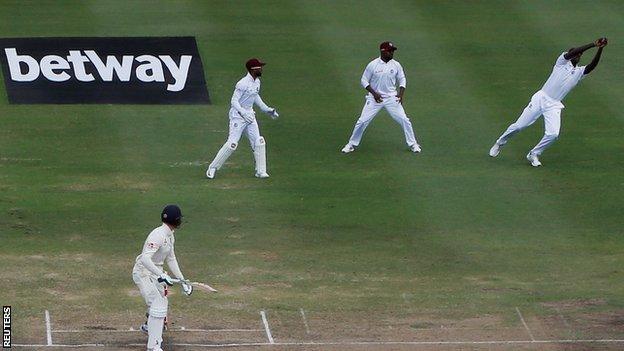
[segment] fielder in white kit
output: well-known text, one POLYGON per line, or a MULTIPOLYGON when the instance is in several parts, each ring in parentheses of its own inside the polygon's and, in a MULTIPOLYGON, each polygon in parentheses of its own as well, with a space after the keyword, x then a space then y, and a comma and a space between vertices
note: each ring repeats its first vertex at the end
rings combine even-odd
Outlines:
POLYGON ((182 214, 180 208, 175 205, 168 205, 163 210, 161 214, 162 225, 154 229, 148 236, 143 246, 142 252, 136 259, 132 274, 134 282, 138 287, 148 307, 148 320, 146 324, 141 326, 141 330, 148 332, 147 351, 161 351, 163 329, 168 309, 167 291, 165 285, 169 286, 173 285, 171 278, 162 268, 165 261, 175 277, 183 281, 181 285, 184 293, 189 297, 194 290, 191 284, 186 282, 177 262, 174 249, 174 230, 180 226, 182 221, 182 214))
POLYGON ((578 83, 583 77, 591 72, 597 66, 604 48, 608 42, 606 38, 599 38, 595 42, 579 47, 570 49, 559 56, 556 61, 551 74, 541 89, 532 96, 531 100, 516 122, 510 125, 507 129, 497 140, 490 150, 488 155, 495 157, 499 154, 501 149, 513 135, 531 125, 543 114, 545 129, 544 136, 533 149, 525 156, 533 167, 541 166, 539 156, 556 141, 559 135, 561 123, 561 111, 564 107, 561 101, 578 83), (578 66, 582 53, 593 47, 599 47, 592 61, 586 66, 578 66))
POLYGON ((416 139, 410 120, 407 116, 403 107, 403 97, 406 86, 406 78, 403 68, 399 62, 393 59, 394 51, 398 49, 392 42, 382 42, 380 46, 380 57, 373 60, 366 67, 361 79, 361 86, 367 90, 366 101, 359 118, 356 123, 352 134, 348 142, 341 151, 345 153, 353 152, 360 143, 365 130, 381 109, 385 108, 392 118, 402 127, 406 142, 411 151, 417 153, 421 152, 421 148, 416 139), (397 84, 399 88, 397 93, 397 84))
POLYGON ((260 134, 253 107, 255 103, 264 113, 268 114, 271 118, 276 119, 279 115, 276 109, 268 106, 264 103, 259 94, 260 90, 260 78, 262 74, 262 67, 266 64, 255 58, 246 61, 246 67, 248 71, 247 75, 237 82, 231 101, 231 107, 229 111, 229 136, 227 140, 223 145, 206 171, 206 176, 210 179, 214 178, 216 173, 236 149, 243 132, 245 132, 250 143, 253 153, 255 161, 255 176, 259 178, 268 178, 266 162, 266 145, 264 137, 260 134))

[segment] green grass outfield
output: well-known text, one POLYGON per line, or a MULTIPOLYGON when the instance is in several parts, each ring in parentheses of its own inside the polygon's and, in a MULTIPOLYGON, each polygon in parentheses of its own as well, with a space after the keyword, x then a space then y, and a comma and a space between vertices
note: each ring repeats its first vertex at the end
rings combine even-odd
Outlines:
MULTIPOLYGON (((144 305, 131 280, 131 268, 148 232, 156 225, 163 204, 179 203, 187 221, 177 234, 176 251, 183 272, 192 279, 211 281, 222 293, 182 299, 179 293, 169 302, 176 314, 186 313, 199 321, 242 321, 262 309, 296 313, 300 308, 320 314, 349 317, 363 314, 460 319, 494 314, 513 321, 515 306, 531 316, 545 314, 547 304, 592 301, 587 308, 598 314, 624 310, 624 216, 623 78, 624 3, 616 1, 483 1, 404 1, 269 1, 265 2, 167 1, 3 1, 0 5, 0 37, 73 36, 196 36, 213 105, 179 106, 95 105, 8 105, 3 83, 0 88, 0 301, 14 306, 15 340, 38 340, 43 309, 58 317, 73 315, 89 320, 124 318, 124 326, 140 323, 144 305), (558 54, 572 46, 585 44, 603 35, 610 39, 599 65, 566 99, 560 140, 542 156, 543 168, 532 169, 523 157, 543 133, 542 120, 513 139, 496 160, 487 156, 488 149, 546 79, 558 54), (409 81, 404 104, 424 150, 419 156, 406 151, 400 127, 383 112, 371 125, 358 151, 350 155, 340 154, 363 104, 364 91, 358 84, 363 69, 385 39, 400 47, 395 56, 405 69, 409 81), (270 180, 253 178, 253 159, 246 139, 213 181, 204 178, 205 169, 227 136, 227 113, 233 85, 244 74, 243 63, 253 55, 265 60, 262 97, 283 116, 276 121, 258 113, 261 130, 267 141, 270 180)), ((581 61, 587 64, 595 51, 590 49, 581 61)))

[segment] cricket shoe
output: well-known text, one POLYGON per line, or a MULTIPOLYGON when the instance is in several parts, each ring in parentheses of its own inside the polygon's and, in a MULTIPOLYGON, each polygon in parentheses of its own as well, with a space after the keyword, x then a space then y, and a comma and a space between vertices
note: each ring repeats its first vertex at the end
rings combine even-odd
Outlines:
POLYGON ((542 165, 538 158, 538 155, 535 154, 531 152, 529 152, 526 157, 533 167, 538 167, 542 165))
POLYGON ((499 152, 500 153, 502 146, 501 144, 495 143, 491 148, 489 151, 489 156, 494 157, 498 156, 499 152))
POLYGON ((139 329, 142 332, 146 334, 148 334, 148 327, 147 323, 145 323, 141 325, 139 329))
POLYGON ((258 171, 255 175, 255 177, 260 178, 268 178, 270 177, 268 173, 264 172, 262 173, 258 173, 258 171))
POLYGON ((216 168, 209 167, 207 171, 206 172, 206 176, 207 178, 212 179, 215 177, 216 172, 216 168))
POLYGON ((348 143, 342 148, 341 152, 347 154, 345 153, 349 153, 355 151, 355 147, 350 143, 348 143))
POLYGON ((415 153, 419 153, 421 152, 421 148, 419 144, 416 143, 410 146, 410 151, 415 153))

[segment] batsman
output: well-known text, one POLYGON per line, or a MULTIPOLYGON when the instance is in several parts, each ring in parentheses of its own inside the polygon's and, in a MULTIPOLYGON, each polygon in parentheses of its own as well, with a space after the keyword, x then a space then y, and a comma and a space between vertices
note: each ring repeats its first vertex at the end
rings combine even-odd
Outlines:
POLYGON ((181 209, 176 205, 167 205, 162 211, 161 215, 162 225, 151 231, 144 244, 142 252, 136 259, 132 274, 133 279, 145 301, 148 309, 147 314, 148 318, 147 323, 141 326, 141 330, 148 332, 147 351, 161 351, 163 329, 168 308, 167 286, 173 286, 174 280, 162 269, 165 261, 169 269, 180 282, 184 294, 191 296, 194 287, 184 277, 179 267, 174 250, 174 230, 180 227, 182 220, 181 209))

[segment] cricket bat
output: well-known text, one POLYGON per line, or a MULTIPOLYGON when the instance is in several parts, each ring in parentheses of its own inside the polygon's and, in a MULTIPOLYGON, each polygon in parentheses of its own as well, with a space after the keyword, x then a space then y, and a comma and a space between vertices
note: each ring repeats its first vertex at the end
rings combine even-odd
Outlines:
MULTIPOLYGON (((213 288, 209 285, 205 283, 200 282, 196 282, 186 281, 187 284, 191 284, 194 287, 205 292, 213 293, 218 292, 217 290, 213 288)), ((181 283, 185 282, 185 281, 178 279, 172 279, 170 280, 174 283, 182 284, 181 283)))

